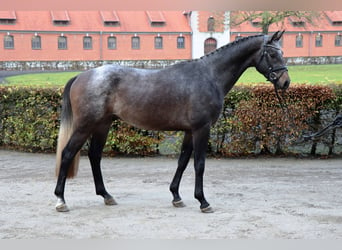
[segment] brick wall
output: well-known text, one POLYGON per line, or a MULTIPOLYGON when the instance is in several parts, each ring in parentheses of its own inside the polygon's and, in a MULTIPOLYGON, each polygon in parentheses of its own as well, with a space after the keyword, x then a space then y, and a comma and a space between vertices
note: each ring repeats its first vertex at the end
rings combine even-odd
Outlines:
POLYGON ((283 49, 285 57, 310 57, 331 56, 342 56, 342 46, 335 46, 335 39, 336 33, 321 33, 323 38, 323 42, 322 47, 316 47, 315 42, 315 36, 319 33, 302 33, 303 39, 303 47, 300 48, 296 47, 296 37, 299 33, 289 33, 284 35, 283 40, 283 49))
MULTIPOLYGON (((87 33, 63 33, 67 38, 67 49, 58 49, 57 41, 61 33, 37 33, 41 38, 41 49, 32 49, 31 43, 34 33, 22 33, 10 33, 14 38, 14 49, 5 49, 2 43, 0 46, 0 61, 54 61, 59 60, 64 61, 97 60, 174 60, 191 59, 191 38, 190 34, 182 34, 185 39, 185 48, 181 49, 177 48, 177 37, 181 34, 160 34, 163 39, 163 49, 156 49, 154 46, 154 39, 158 34, 137 34, 140 38, 140 49, 131 49, 131 40, 134 34, 120 34, 116 35, 117 41, 117 49, 108 49, 107 42, 110 34, 88 33, 92 38, 93 45, 91 49, 83 49, 83 38, 87 33)), ((3 41, 5 33, 0 33, 0 41, 3 41)))
MULTIPOLYGON (((336 32, 320 32, 323 37, 323 43, 321 47, 316 47, 315 42, 315 37, 319 32, 315 32, 311 33, 312 32, 300 33, 303 37, 303 47, 296 47, 296 37, 299 33, 286 32, 283 36, 282 41, 283 39, 283 48, 284 56, 292 58, 303 57, 338 57, 342 56, 342 46, 335 46, 335 40, 336 32)), ((238 33, 231 34, 231 41, 234 41, 238 33)), ((245 36, 248 34, 240 34, 245 36)), ((253 35, 252 33, 247 35, 253 35)))

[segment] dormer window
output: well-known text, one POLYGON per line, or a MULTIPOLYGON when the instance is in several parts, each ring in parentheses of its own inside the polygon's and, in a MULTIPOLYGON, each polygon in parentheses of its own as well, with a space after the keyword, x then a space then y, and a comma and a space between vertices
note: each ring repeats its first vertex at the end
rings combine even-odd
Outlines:
POLYGON ((340 11, 326 11, 325 13, 328 18, 330 22, 333 26, 342 26, 342 12, 340 11))
POLYGON ((256 18, 251 21, 252 26, 255 27, 260 27, 262 21, 263 20, 259 17, 256 18))
POLYGON ((120 21, 118 16, 116 12, 117 11, 100 11, 100 13, 104 26, 109 26, 113 27, 120 26, 120 21))
POLYGON ((162 12, 160 11, 146 11, 146 13, 147 15, 151 26, 156 27, 160 27, 165 26, 166 22, 166 21, 162 12))
POLYGON ((305 25, 305 20, 303 18, 299 17, 289 17, 291 24, 295 27, 304 27, 305 25))
POLYGON ((0 24, 5 24, 12 25, 16 23, 16 15, 14 11, 0 11, 0 24))
POLYGON ((300 21, 296 22, 294 22, 292 23, 294 27, 304 27, 305 23, 306 22, 300 21))
POLYGON ((66 26, 70 24, 70 19, 69 15, 67 11, 51 11, 51 16, 53 24, 57 26, 66 26))

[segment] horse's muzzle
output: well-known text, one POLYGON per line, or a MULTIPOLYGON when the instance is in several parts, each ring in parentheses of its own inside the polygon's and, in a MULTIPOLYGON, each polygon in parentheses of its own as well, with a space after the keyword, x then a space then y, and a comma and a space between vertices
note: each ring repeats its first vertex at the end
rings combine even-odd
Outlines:
POLYGON ((290 82, 291 82, 287 69, 286 71, 283 71, 277 80, 275 84, 276 86, 276 88, 280 89, 285 90, 290 86, 290 82))

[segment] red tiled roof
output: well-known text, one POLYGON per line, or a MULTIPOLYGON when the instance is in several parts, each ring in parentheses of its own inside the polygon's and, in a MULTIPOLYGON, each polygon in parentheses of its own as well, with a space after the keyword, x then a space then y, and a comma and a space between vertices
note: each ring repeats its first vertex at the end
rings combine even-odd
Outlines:
POLYGON ((165 25, 156 27, 151 25, 149 18, 145 11, 112 11, 112 16, 108 14, 110 11, 54 11, 17 11, 15 12, 17 20, 14 25, 8 25, 0 24, 0 30, 30 30, 39 32, 40 31, 56 31, 60 32, 75 31, 82 31, 89 32, 93 31, 114 32, 167 32, 191 32, 191 28, 187 18, 182 11, 164 11, 160 17, 155 17, 153 13, 150 17, 154 20, 158 20, 162 17, 165 22, 165 25), (120 21, 120 25, 114 26, 108 26, 104 25, 104 19, 110 19, 114 20, 116 19, 120 21), (68 21, 71 21, 66 25, 54 25, 53 19, 68 21))

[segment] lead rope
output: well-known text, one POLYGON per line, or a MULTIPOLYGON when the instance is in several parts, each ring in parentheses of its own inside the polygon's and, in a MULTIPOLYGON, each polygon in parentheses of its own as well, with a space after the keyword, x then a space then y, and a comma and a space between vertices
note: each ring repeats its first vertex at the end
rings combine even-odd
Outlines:
MULTIPOLYGON (((286 105, 284 105, 284 102, 280 96, 278 92, 278 90, 275 84, 274 85, 275 93, 282 110, 285 116, 287 116, 288 119, 290 123, 290 126, 295 126, 293 116, 291 116, 288 108, 288 106, 285 102, 286 105)), ((283 67, 278 67, 274 69, 271 66, 269 69, 269 73, 267 76, 267 80, 271 82, 273 82, 272 80, 278 80, 280 79, 278 78, 282 76, 278 76, 276 78, 272 79, 273 74, 277 71, 283 70, 285 71, 281 73, 283 74, 286 70, 287 72, 287 67, 285 66, 281 66, 283 67)), ((276 47, 271 45, 269 45, 267 44, 268 36, 266 35, 264 35, 263 46, 263 51, 260 59, 258 64, 260 64, 263 58, 265 57, 268 64, 269 64, 269 62, 267 56, 266 57, 267 52, 265 48, 268 47, 269 47, 276 49, 280 49, 276 47)), ((282 91, 284 97, 285 91, 285 90, 282 91)))
MULTIPOLYGON (((281 98, 279 94, 278 90, 275 86, 275 90, 276 96, 283 112, 284 114, 288 119, 291 127, 295 127, 295 125, 293 117, 290 113, 288 107, 288 106, 285 101, 284 100, 284 98, 281 98), (284 101, 285 103, 285 105, 284 106, 284 101)), ((285 90, 282 91, 282 96, 284 96, 285 92, 285 90)), ((288 133, 292 135, 294 133, 288 133)), ((290 144, 292 140, 290 138, 290 144)))
MULTIPOLYGON (((281 98, 280 97, 279 92, 278 94, 278 90, 275 85, 275 90, 276 96, 283 112, 284 114, 288 116, 289 115, 288 108, 285 108, 285 107, 281 98)), ((284 92, 283 90, 283 94, 284 96, 284 92)))

